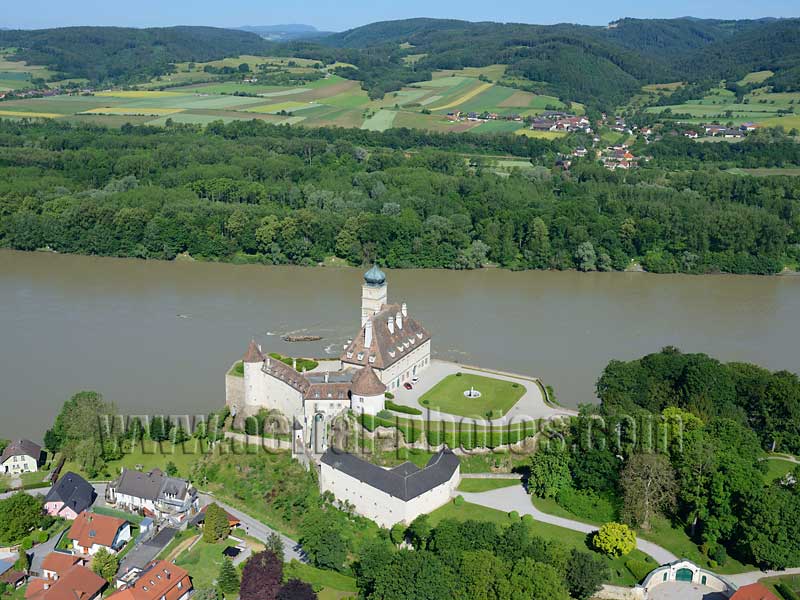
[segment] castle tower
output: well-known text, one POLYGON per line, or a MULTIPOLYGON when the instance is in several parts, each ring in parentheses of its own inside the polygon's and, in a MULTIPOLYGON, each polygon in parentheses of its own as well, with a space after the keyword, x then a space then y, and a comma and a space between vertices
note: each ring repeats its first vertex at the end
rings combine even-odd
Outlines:
POLYGON ((361 326, 363 327, 369 317, 379 312, 382 305, 387 304, 387 292, 386 275, 376 264, 364 274, 364 283, 362 287, 361 318, 361 326))

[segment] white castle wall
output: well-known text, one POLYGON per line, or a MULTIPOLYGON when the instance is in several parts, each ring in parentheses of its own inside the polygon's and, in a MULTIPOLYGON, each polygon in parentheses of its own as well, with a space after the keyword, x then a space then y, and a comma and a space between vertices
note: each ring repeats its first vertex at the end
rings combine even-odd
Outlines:
POLYGON ((353 505, 357 513, 376 522, 380 526, 388 528, 399 522, 410 524, 418 515, 430 513, 451 500, 460 481, 460 467, 456 469, 451 479, 443 484, 407 502, 372 487, 365 483, 322 462, 320 469, 320 487, 322 491, 331 491, 340 502, 346 501, 353 505))
POLYGON ((431 340, 427 340, 422 344, 409 352, 399 360, 386 369, 376 371, 379 377, 389 390, 396 389, 416 375, 427 369, 430 364, 431 340))
POLYGON ((356 394, 352 394, 352 398, 351 409, 357 414, 364 414, 375 415, 384 408, 385 397, 383 393, 375 396, 361 396, 356 394))

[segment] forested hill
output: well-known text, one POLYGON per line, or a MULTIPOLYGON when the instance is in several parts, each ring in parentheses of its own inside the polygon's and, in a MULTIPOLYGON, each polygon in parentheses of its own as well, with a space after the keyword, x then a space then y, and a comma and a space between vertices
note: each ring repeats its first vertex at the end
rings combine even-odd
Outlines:
POLYGON ((15 57, 31 64, 43 65, 67 78, 83 78, 99 82, 110 81, 122 83, 147 79, 168 73, 172 63, 190 61, 202 62, 246 54, 266 54, 273 45, 255 33, 210 27, 178 26, 178 27, 141 29, 113 27, 75 27, 26 31, 20 30, 0 31, 0 46, 21 48, 15 57))
POLYGON ((413 19, 372 24, 327 37, 320 43, 337 48, 375 49, 403 45, 405 53, 421 56, 414 66, 417 70, 451 69, 500 63, 509 65, 507 75, 538 83, 542 91, 603 107, 622 102, 636 92, 642 84, 675 81, 738 80, 752 70, 774 70, 776 80, 800 89, 800 19, 772 19, 729 21, 682 18, 652 20, 624 19, 603 27, 562 24, 550 26, 428 19, 413 19))

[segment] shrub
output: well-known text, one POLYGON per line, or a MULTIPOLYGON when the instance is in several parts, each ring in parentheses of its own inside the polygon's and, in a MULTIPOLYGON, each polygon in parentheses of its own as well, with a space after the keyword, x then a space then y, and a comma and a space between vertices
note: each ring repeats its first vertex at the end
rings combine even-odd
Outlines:
POLYGON ((453 502, 455 506, 462 506, 465 502, 465 498, 461 495, 459 495, 454 498, 453 502))
POLYGON ((385 392, 384 396, 387 399, 393 400, 395 397, 393 393, 389 392, 385 392))
POLYGON ((710 549, 708 554, 709 558, 715 561, 719 565, 724 565, 727 560, 727 552, 725 548, 722 544, 717 543, 712 545, 710 549))
POLYGON ((637 559, 630 559, 625 563, 627 568, 639 583, 654 569, 655 565, 646 561, 637 559))
POLYGON ((526 514, 522 516, 522 522, 526 524, 533 524, 535 520, 533 516, 529 514, 526 514))
POLYGON ((517 388, 520 386, 516 383, 512 383, 512 388, 517 388))
POLYGON ((631 552, 636 546, 636 537, 634 531, 624 524, 614 522, 604 523, 594 535, 592 539, 593 546, 599 551, 613 557, 625 555, 631 552))
POLYGON ((421 410, 411 407, 400 405, 395 403, 390 400, 385 400, 385 409, 403 413, 408 414, 419 415, 423 414, 421 410))
POLYGON ((509 512, 508 515, 510 519, 515 521, 519 520, 520 516, 518 512, 514 510, 514 511, 509 512))
POLYGON ((786 600, 800 600, 800 596, 792 589, 786 584, 782 582, 780 582, 775 585, 776 589, 782 597, 786 600))
POLYGON ((556 498, 557 503, 563 508, 580 518, 601 521, 605 522, 612 521, 617 518, 617 511, 613 503, 605 497, 599 495, 595 492, 591 490, 577 490, 571 486, 567 486, 558 491, 556 498))
POLYGON ((456 375, 457 376, 459 377, 463 375, 462 374, 461 372, 457 372, 456 375))
POLYGON ((23 539, 20 545, 21 549, 26 551, 31 549, 33 546, 33 540, 32 538, 28 536, 23 539))
POLYGON ((391 420, 393 417, 392 413, 387 410, 383 410, 379 411, 376 416, 380 419, 387 419, 391 420))
POLYGON ((33 533, 33 538, 36 543, 43 543, 47 541, 49 537, 47 533, 44 531, 37 531, 33 533))

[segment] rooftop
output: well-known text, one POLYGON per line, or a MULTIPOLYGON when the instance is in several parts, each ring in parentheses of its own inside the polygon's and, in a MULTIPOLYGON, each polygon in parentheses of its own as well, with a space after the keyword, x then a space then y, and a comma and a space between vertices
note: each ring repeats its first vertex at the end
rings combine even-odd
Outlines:
POLYGON ((403 501, 408 501, 450 480, 460 463, 458 457, 450 450, 446 448, 433 455, 425 467, 420 469, 411 463, 405 463, 389 471, 349 453, 330 448, 322 455, 321 462, 327 465, 403 501))
POLYGON ((4 462, 9 458, 16 456, 29 456, 38 461, 41 455, 41 448, 38 444, 26 439, 20 439, 12 442, 7 446, 0 457, 0 463, 4 462))
POLYGON ((98 514, 88 512, 84 511, 75 519, 67 535, 68 539, 77 541, 80 546, 84 548, 90 548, 92 545, 96 544, 112 548, 118 532, 126 523, 124 519, 98 514))

